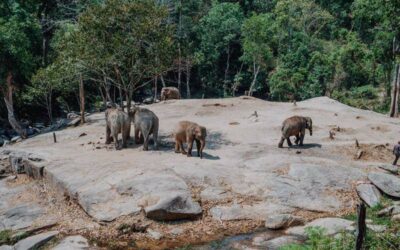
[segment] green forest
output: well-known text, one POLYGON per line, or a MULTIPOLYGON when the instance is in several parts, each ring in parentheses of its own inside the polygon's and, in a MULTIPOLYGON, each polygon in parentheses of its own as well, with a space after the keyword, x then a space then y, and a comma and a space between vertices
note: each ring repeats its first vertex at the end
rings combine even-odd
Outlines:
POLYGON ((400 54, 400 0, 241 0, 237 1, 203 0, 1 0, 0 6, 0 89, 2 97, 0 104, 0 123, 6 127, 15 122, 13 127, 24 126, 16 121, 54 123, 58 117, 65 117, 68 112, 77 111, 85 107, 86 111, 102 110, 108 102, 119 104, 126 101, 128 110, 135 102, 151 99, 159 99, 160 89, 164 86, 173 86, 178 88, 184 98, 220 98, 247 95, 274 101, 300 101, 311 97, 327 96, 353 106, 377 111, 397 116, 400 54))

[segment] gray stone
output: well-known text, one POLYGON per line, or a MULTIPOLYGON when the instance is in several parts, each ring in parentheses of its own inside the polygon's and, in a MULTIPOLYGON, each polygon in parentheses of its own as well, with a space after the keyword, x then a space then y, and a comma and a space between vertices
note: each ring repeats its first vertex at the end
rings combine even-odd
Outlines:
POLYGON ((12 230, 17 230, 21 229, 26 228, 32 225, 34 221, 45 213, 44 209, 33 203, 27 203, 29 204, 24 204, 9 208, 5 211, 0 213, 0 229, 3 230, 11 229, 12 230))
POLYGON ((221 188, 215 187, 208 187, 202 191, 200 195, 202 201, 214 201, 223 199, 227 197, 228 197, 228 192, 225 190, 221 188))
POLYGON ((197 217, 202 214, 202 210, 200 206, 197 202, 194 202, 190 196, 181 195, 173 195, 165 197, 157 202, 157 204, 145 208, 146 217, 156 220, 162 220, 166 221, 184 219, 193 219, 197 217))
POLYGON ((397 166, 389 164, 381 164, 383 165, 379 165, 378 167, 389 172, 393 174, 398 174, 399 172, 399 168, 397 166))
POLYGON ((69 123, 68 121, 67 125, 68 127, 72 126, 76 126, 79 125, 81 120, 80 117, 72 119, 69 123))
POLYGON ((14 250, 13 246, 6 245, 2 245, 1 247, 0 245, 0 250, 14 250))
POLYGON ((377 206, 380 202, 381 198, 381 195, 378 189, 374 186, 370 184, 359 184, 356 189, 359 196, 369 207, 373 207, 377 206))
POLYGON ((17 250, 27 250, 36 249, 42 246, 57 235, 58 235, 59 231, 50 231, 26 238, 20 241, 14 245, 14 249, 17 250))
POLYGON ((16 136, 12 138, 11 141, 11 142, 15 143, 13 142, 18 142, 22 140, 23 139, 19 136, 16 136))
POLYGON ((305 220, 300 217, 291 215, 292 214, 280 214, 276 215, 272 215, 267 217, 265 223, 265 227, 269 229, 280 229, 289 227, 296 226, 304 224, 305 220))
POLYGON ((266 248, 264 249, 272 250, 276 250, 281 248, 284 246, 292 244, 300 244, 304 242, 304 239, 298 236, 282 236, 268 241, 262 246, 266 248))
POLYGON ((159 239, 163 238, 163 234, 162 234, 159 232, 149 229, 147 229, 147 234, 148 232, 149 237, 155 240, 161 240, 159 239))
POLYGON ((395 215, 390 219, 394 222, 400 222, 400 214, 396 214, 398 215, 395 215))
POLYGON ((389 216, 393 215, 400 214, 400 206, 396 205, 392 205, 394 206, 390 206, 381 210, 376 214, 379 216, 389 216))
POLYGON ((347 231, 351 232, 355 230, 354 225, 353 227, 354 222, 352 221, 340 218, 323 218, 312 221, 304 226, 302 226, 290 228, 285 232, 288 234, 292 234, 296 235, 307 236, 306 229, 311 227, 315 227, 323 229, 323 233, 327 235, 334 235, 343 231, 347 231))
POLYGON ((85 249, 89 249, 89 244, 87 239, 82 236, 78 235, 74 236, 71 236, 67 237, 54 247, 53 250, 74 250, 85 249))
POLYGON ((394 176, 389 174, 373 172, 368 175, 369 180, 375 185, 382 191, 388 195, 393 197, 400 198, 400 178, 394 176))
POLYGON ((265 218, 271 214, 280 213, 288 213, 293 211, 294 209, 290 207, 279 204, 269 203, 259 203, 261 204, 248 205, 244 205, 234 204, 230 206, 219 206, 213 207, 210 211, 214 219, 223 221, 244 220, 256 219, 265 218))
POLYGON ((367 224, 367 228, 377 233, 381 233, 385 231, 386 231, 387 227, 384 225, 375 225, 367 224))

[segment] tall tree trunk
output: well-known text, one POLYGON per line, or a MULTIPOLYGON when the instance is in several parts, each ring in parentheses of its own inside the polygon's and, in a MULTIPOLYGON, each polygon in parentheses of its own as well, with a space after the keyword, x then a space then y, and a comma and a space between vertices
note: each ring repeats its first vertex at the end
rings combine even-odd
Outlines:
POLYGON ((190 83, 190 73, 191 75, 190 69, 191 71, 190 67, 190 63, 188 59, 186 62, 186 95, 188 99, 191 98, 190 83))
POLYGON ((127 112, 129 113, 131 109, 132 98, 133 94, 133 89, 128 88, 126 91, 127 105, 127 112))
POLYGON ((154 80, 154 96, 153 101, 154 103, 157 99, 158 90, 158 86, 157 81, 158 83, 158 77, 156 76, 154 80))
POLYGON ((111 84, 109 84, 109 83, 106 76, 104 74, 103 78, 104 80, 104 84, 106 95, 106 99, 110 102, 113 107, 114 105, 114 104, 111 98, 110 93, 111 84))
POLYGON ((178 89, 180 93, 181 91, 181 84, 182 66, 182 58, 181 45, 181 41, 182 23, 182 0, 180 0, 179 3, 179 10, 178 35, 178 89))
POLYGON ((253 64, 253 80, 249 89, 248 95, 251 96, 253 95, 254 87, 257 79, 258 73, 259 75, 260 66, 256 66, 255 61, 253 64))
POLYGON ((6 81, 7 88, 4 92, 4 99, 8 113, 8 118, 9 122, 12 127, 21 137, 22 138, 27 138, 27 135, 26 131, 21 125, 16 118, 14 113, 13 102, 13 87, 14 89, 13 82, 13 76, 11 72, 8 72, 7 78, 6 81))
POLYGON ((166 87, 166 85, 162 74, 160 77, 162 84, 163 87, 166 87))
POLYGON ((396 64, 395 67, 393 79, 392 88, 391 108, 390 109, 390 117, 398 117, 398 109, 399 101, 400 81, 400 64, 396 64))
POLYGON ((124 106, 123 95, 121 86, 118 87, 119 93, 120 102, 120 106, 122 110, 123 112, 124 110, 124 106))
POLYGON ((105 94, 103 92, 102 87, 103 86, 99 85, 99 91, 102 98, 103 102, 104 109, 107 109, 107 100, 105 94))
POLYGON ((84 88, 84 84, 82 74, 80 74, 79 87, 80 106, 80 112, 81 120, 81 124, 84 124, 85 122, 85 99, 84 88))
POLYGON ((182 73, 181 60, 182 62, 181 55, 181 51, 180 44, 178 44, 178 86, 177 86, 180 93, 181 91, 181 77, 182 73))
POLYGON ((228 44, 227 53, 227 58, 225 71, 224 78, 224 82, 226 85, 228 78, 230 63, 230 47, 228 44))
POLYGON ((47 95, 46 93, 46 104, 48 113, 48 117, 51 125, 52 123, 53 125, 52 109, 52 91, 51 89, 47 95))

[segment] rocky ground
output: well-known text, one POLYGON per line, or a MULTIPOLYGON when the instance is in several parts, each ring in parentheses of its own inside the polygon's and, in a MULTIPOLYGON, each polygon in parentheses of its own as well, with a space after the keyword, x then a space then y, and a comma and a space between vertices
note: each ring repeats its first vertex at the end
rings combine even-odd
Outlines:
MULTIPOLYGON (((264 231, 243 239, 244 244, 236 242, 228 247, 241 249, 244 245, 259 248, 304 240, 302 227, 308 223, 327 224, 331 228, 349 229, 353 226, 348 222, 328 218, 323 222, 314 219, 342 216, 353 212, 361 197, 368 205, 378 204, 382 194, 400 198, 400 181, 397 168, 388 165, 392 160, 391 150, 400 131, 400 121, 372 112, 352 108, 325 97, 316 98, 294 104, 269 102, 247 97, 242 98, 168 101, 146 106, 156 113, 160 120, 160 138, 161 148, 157 151, 144 151, 132 141, 127 149, 116 151, 112 145, 105 145, 105 128, 104 113, 91 114, 85 125, 56 132, 58 143, 54 143, 52 133, 43 134, 6 147, 1 151, 3 171, 0 187, 2 198, 0 202, 0 230, 10 230, 14 234, 21 232, 43 240, 49 248, 72 244, 95 248, 136 248, 159 249, 200 244, 229 236, 257 231, 264 231), (175 125, 182 120, 191 120, 207 127, 208 133, 204 159, 174 153, 171 134, 175 125), (277 148, 282 120, 293 115, 312 116, 314 127, 313 136, 306 135, 304 147, 277 148)), ((19 236, 11 235, 15 243, 14 248, 18 250, 19 236)))

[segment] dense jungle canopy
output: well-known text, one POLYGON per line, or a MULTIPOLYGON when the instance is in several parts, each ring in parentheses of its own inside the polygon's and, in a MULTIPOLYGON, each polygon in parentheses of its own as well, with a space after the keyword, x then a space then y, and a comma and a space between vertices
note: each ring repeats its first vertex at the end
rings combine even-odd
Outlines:
POLYGON ((397 112, 398 92, 391 95, 393 86, 399 86, 400 1, 396 0, 240 0, 236 1, 204 0, 1 0, 0 5, 0 88, 2 96, 0 106, 0 121, 4 126, 10 119, 10 111, 6 106, 6 102, 19 119, 50 122, 72 110, 79 110, 81 99, 79 95, 80 87, 85 89, 86 110, 97 110, 102 108, 107 101, 117 103, 139 101, 149 97, 158 97, 162 86, 174 86, 179 88, 184 98, 228 97, 246 94, 274 101, 290 101, 325 95, 351 105, 388 113, 393 96, 392 115, 397 112))

